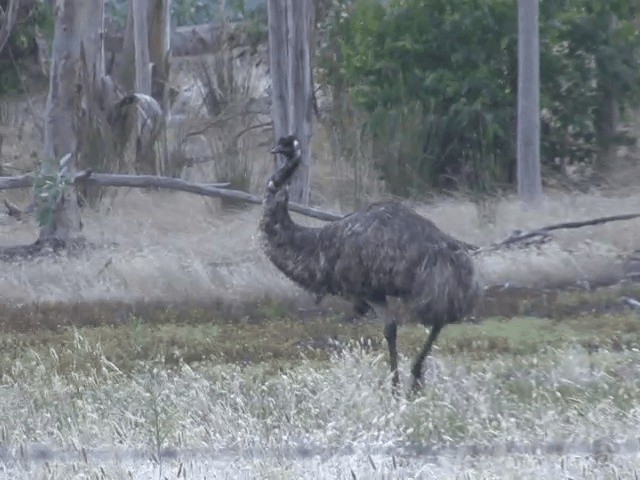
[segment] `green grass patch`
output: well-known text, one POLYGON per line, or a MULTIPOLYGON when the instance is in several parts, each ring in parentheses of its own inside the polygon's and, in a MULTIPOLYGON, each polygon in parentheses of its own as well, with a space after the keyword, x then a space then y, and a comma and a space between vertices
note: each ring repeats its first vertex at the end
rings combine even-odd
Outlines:
MULTIPOLYGON (((342 349, 354 342, 386 355, 386 347, 380 323, 374 319, 352 322, 340 316, 326 317, 294 318, 270 304, 262 308, 262 314, 235 321, 220 320, 201 309, 182 311, 166 309, 152 315, 131 315, 117 322, 111 321, 103 325, 94 325, 94 321, 74 326, 68 321, 58 328, 32 328, 45 321, 36 319, 29 331, 8 332, 0 336, 0 373, 8 373, 16 362, 35 355, 44 360, 56 352, 59 371, 76 368, 87 361, 78 357, 78 339, 97 347, 94 357, 103 357, 123 371, 132 371, 140 362, 161 359, 168 365, 209 361, 224 363, 294 362, 303 357, 315 360, 326 360, 331 352, 342 349)), ((485 358, 503 354, 516 355, 533 355, 551 348, 565 348, 573 344, 581 345, 590 351, 632 349, 640 345, 640 319, 628 313, 615 315, 587 316, 560 321, 525 317, 488 319, 478 324, 459 324, 446 326, 436 344, 436 355, 468 355, 474 358, 485 358)), ((427 330, 420 325, 410 324, 400 328, 398 344, 400 353, 413 357, 426 340, 427 330)))
POLYGON ((533 354, 549 348, 563 348, 571 344, 578 344, 590 350, 606 349, 617 350, 638 347, 640 343, 640 318, 631 313, 599 315, 587 315, 577 318, 569 318, 562 321, 527 317, 519 317, 508 319, 496 318, 486 320, 478 324, 463 324, 446 326, 438 343, 440 350, 451 354, 463 352, 476 355, 507 353, 519 355, 533 354))

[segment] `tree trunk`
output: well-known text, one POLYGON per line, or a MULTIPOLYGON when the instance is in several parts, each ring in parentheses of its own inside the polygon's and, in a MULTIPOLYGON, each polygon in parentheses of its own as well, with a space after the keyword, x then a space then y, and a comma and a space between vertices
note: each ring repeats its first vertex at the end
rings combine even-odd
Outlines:
POLYGON ((39 242, 53 242, 64 245, 72 236, 80 231, 81 226, 75 190, 65 186, 66 181, 72 183, 77 158, 79 154, 79 134, 81 125, 85 121, 82 116, 92 99, 87 99, 88 93, 76 87, 83 84, 80 76, 82 71, 81 64, 82 59, 94 67, 90 69, 94 75, 102 75, 102 42, 103 0, 60 0, 57 7, 50 70, 50 84, 45 113, 45 128, 44 159, 41 172, 51 182, 56 182, 55 192, 59 195, 39 195, 39 210, 44 223, 40 232, 39 242), (59 164, 63 156, 66 160, 64 165, 59 164))
POLYGON ((310 144, 312 133, 313 95, 313 88, 311 72, 311 58, 310 53, 311 33, 313 29, 314 8, 310 0, 290 0, 288 14, 289 46, 289 78, 288 82, 289 90, 289 109, 290 130, 300 141, 302 148, 302 161, 292 181, 290 192, 291 198, 305 205, 309 203, 309 182, 311 157, 310 144))
MULTIPOLYGON (((604 173, 612 166, 616 159, 617 155, 617 136, 620 117, 620 111, 616 93, 613 87, 605 81, 602 86, 603 95, 595 113, 596 117, 596 129, 598 145, 600 150, 599 154, 597 158, 596 167, 600 173, 604 173)), ((618 19, 614 14, 608 14, 608 38, 615 38, 615 31, 617 27, 618 19)), ((598 65, 599 71, 607 67, 598 65)))
MULTIPOLYGON (((150 8, 149 27, 149 53, 152 66, 151 77, 151 95, 161 107, 165 117, 170 108, 169 88, 171 53, 171 32, 170 17, 171 0, 155 0, 150 8)), ((161 175, 165 175, 169 164, 169 147, 167 141, 166 129, 163 128, 158 144, 158 150, 154 156, 156 160, 155 173, 161 175)))
MULTIPOLYGON (((151 95, 152 79, 152 67, 150 57, 149 34, 150 0, 130 0, 133 8, 134 49, 135 73, 135 92, 139 94, 151 95)), ((153 145, 143 146, 141 142, 136 141, 132 141, 130 145, 135 145, 135 171, 140 173, 149 174, 155 173, 156 157, 153 145)), ((137 123, 138 127, 135 132, 130 132, 136 139, 140 136, 145 120, 139 111, 137 117, 137 123)))
POLYGON ((539 71, 538 0, 518 0, 518 111, 517 134, 517 186, 519 199, 528 204, 534 203, 542 199, 542 188, 540 166, 540 118, 539 95, 540 78, 539 71))
POLYGON ((167 95, 170 70, 171 49, 170 42, 171 37, 170 26, 170 16, 171 0, 155 0, 150 10, 149 23, 149 57, 150 61, 153 66, 151 80, 151 94, 158 102, 166 113, 168 107, 168 100, 167 95))
MULTIPOLYGON (((287 0, 268 0, 268 33, 272 99, 272 116, 276 138, 290 134, 289 130, 288 85, 288 57, 287 0)), ((280 155, 280 161, 284 161, 280 155)))
POLYGON ((311 0, 268 0, 270 62, 272 86, 272 113, 276 138, 294 133, 300 141, 303 153, 302 162, 293 177, 290 192, 290 199, 308 205, 309 197, 309 176, 311 159, 310 142, 312 133, 313 97, 310 45, 315 11, 311 0))
POLYGON ((151 95, 151 67, 149 41, 149 35, 148 20, 149 16, 150 0, 131 0, 132 4, 135 3, 133 10, 134 43, 135 59, 135 92, 147 95, 151 95))

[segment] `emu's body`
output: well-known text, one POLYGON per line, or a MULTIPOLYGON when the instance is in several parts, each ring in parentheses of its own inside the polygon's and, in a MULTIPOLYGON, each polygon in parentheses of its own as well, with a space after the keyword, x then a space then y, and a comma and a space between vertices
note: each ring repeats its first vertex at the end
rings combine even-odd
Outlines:
MULTIPOLYGON (((265 196, 263 217, 261 227, 264 249, 273 264, 298 285, 319 296, 332 294, 367 303, 375 309, 385 306, 387 297, 397 297, 409 304, 421 323, 431 327, 429 338, 413 366, 414 386, 420 380, 422 363, 441 329, 445 324, 457 321, 470 312, 476 300, 478 291, 474 273, 474 265, 463 243, 441 231, 434 223, 397 202, 377 203, 317 229, 295 224, 289 215, 286 183, 297 166, 297 154, 300 149, 276 147, 276 151, 288 157, 287 162, 272 176, 265 196)), ((398 384, 396 340, 397 324, 393 319, 386 319, 385 334, 388 343, 394 385, 398 384)), ((292 136, 279 140, 279 145, 292 142, 292 136)))

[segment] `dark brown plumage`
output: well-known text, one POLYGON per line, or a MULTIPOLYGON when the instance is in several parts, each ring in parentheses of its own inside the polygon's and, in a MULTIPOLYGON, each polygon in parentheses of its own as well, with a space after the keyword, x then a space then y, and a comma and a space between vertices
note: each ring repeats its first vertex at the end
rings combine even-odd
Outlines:
MULTIPOLYGON (((346 297, 361 305, 365 302, 377 311, 386 306, 387 297, 398 297, 410 306, 420 322, 431 329, 428 339, 413 365, 414 388, 420 382, 422 364, 443 326, 459 320, 471 312, 478 295, 473 262, 468 253, 465 244, 441 231, 434 223, 397 202, 376 203, 320 228, 304 227, 293 222, 288 211, 287 183, 300 162, 300 146, 294 136, 280 138, 272 152, 284 155, 287 161, 272 175, 266 190, 261 230, 265 253, 278 269, 303 288, 319 296, 330 294, 346 297)), ((398 383, 396 339, 397 323, 394 319, 386 318, 384 332, 388 343, 394 388, 398 383)))

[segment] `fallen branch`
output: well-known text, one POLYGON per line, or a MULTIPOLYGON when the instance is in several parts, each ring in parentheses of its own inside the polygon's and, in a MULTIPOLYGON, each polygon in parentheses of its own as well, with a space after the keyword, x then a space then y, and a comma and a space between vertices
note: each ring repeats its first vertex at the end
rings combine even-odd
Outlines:
POLYGON ((491 250, 497 250, 504 247, 509 247, 519 243, 524 243, 526 240, 526 246, 543 243, 551 238, 549 232, 562 229, 574 229, 589 226, 599 225, 610 222, 634 219, 640 217, 637 212, 632 214, 626 214, 603 217, 582 221, 565 222, 547 226, 526 232, 517 231, 507 238, 484 249, 484 251, 491 250))
MULTIPOLYGON (((243 191, 224 189, 229 184, 198 184, 175 178, 146 175, 131 175, 95 173, 85 170, 76 174, 73 183, 103 186, 139 188, 157 188, 182 191, 210 197, 231 199, 253 204, 262 204, 262 198, 243 191)), ((294 203, 290 203, 288 207, 291 211, 322 220, 329 221, 340 219, 342 216, 294 203)), ((34 184, 34 175, 23 175, 15 177, 0 177, 0 190, 6 189, 29 188, 34 184)))

